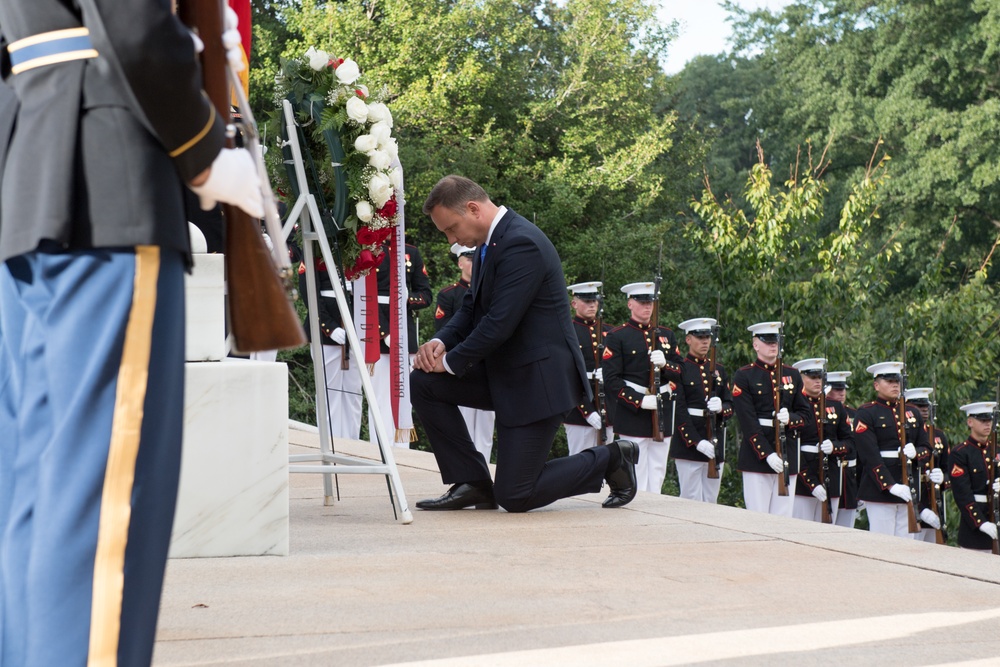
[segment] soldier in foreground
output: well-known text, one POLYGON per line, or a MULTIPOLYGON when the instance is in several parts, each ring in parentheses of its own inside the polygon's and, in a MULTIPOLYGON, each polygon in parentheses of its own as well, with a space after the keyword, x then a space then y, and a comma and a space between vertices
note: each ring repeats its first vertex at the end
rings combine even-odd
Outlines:
MULTIPOLYGON (((601 361, 604 345, 604 337, 613 327, 598 319, 601 282, 586 282, 570 285, 567 289, 572 294, 571 307, 574 313, 573 325, 584 361, 589 380, 594 387, 601 388, 603 384, 601 361)), ((567 414, 564 424, 567 437, 568 453, 572 455, 591 447, 611 441, 611 430, 607 413, 603 421, 606 429, 604 440, 599 441, 602 418, 597 403, 600 398, 598 391, 594 391, 594 400, 583 402, 567 414)))
POLYGON ((942 518, 940 510, 944 509, 942 494, 949 484, 944 472, 948 467, 948 452, 950 448, 946 435, 935 426, 933 442, 930 437, 931 429, 931 401, 930 396, 934 391, 930 386, 919 388, 906 388, 905 395, 907 405, 916 407, 921 416, 928 439, 930 454, 919 466, 917 481, 918 496, 915 505, 921 530, 914 535, 915 539, 933 543, 937 541, 936 533, 942 529, 942 518), (931 503, 932 495, 937 502, 931 503))
POLYGON ((988 459, 988 441, 994 428, 995 402, 978 402, 961 406, 961 410, 966 413, 966 420, 970 433, 968 439, 952 448, 949 474, 952 484, 953 495, 961 516, 957 544, 962 548, 990 553, 998 537, 998 529, 991 516, 992 509, 989 503, 991 493, 996 493, 997 462, 990 466, 988 459), (989 472, 992 468, 994 479, 990 479, 989 472))
MULTIPOLYGON (((840 492, 839 496, 831 495, 831 504, 834 514, 834 524, 850 528, 854 528, 858 507, 858 481, 859 469, 857 465, 857 452, 852 439, 852 447, 848 453, 837 458, 837 467, 834 473, 837 479, 835 486, 840 492)), ((852 373, 848 371, 827 372, 827 399, 839 402, 844 406, 846 422, 852 431, 856 410, 846 403, 848 380, 852 373)))

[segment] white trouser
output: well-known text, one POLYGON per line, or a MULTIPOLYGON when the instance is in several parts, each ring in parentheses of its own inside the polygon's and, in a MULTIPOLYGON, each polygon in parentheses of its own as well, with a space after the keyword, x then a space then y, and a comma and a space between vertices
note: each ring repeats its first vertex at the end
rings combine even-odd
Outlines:
MULTIPOLYGON (((573 455, 598 445, 598 430, 588 425, 584 425, 564 424, 567 437, 568 455, 573 455)), ((607 444, 613 441, 612 427, 606 427, 606 432, 605 443, 607 444)))
MULTIPOLYGON (((395 440, 396 429, 393 419, 391 401, 391 388, 390 357, 389 353, 383 353, 374 367, 374 372, 371 378, 376 401, 380 409, 386 436, 391 440, 395 440)), ((368 411, 369 429, 369 437, 372 442, 376 442, 376 434, 372 426, 374 419, 370 406, 368 411)), ((409 370, 412 366, 415 355, 408 355, 409 361, 403 382, 409 382, 409 370)), ((407 441, 393 441, 392 446, 399 448, 409 448, 411 444, 407 441)))
POLYGON ((346 371, 341 368, 344 347, 336 345, 322 345, 323 352, 331 437, 356 440, 360 438, 360 431, 362 407, 362 386, 355 355, 349 355, 349 367, 346 371))
POLYGON ((822 507, 820 502, 813 496, 802 496, 796 495, 793 502, 793 512, 792 517, 815 522, 822 522, 822 507))
POLYGON ((936 543, 936 532, 934 529, 922 527, 919 533, 911 534, 914 540, 932 543, 936 543))
POLYGON ((670 438, 664 438, 663 442, 656 442, 650 437, 636 437, 620 434, 619 438, 636 443, 639 449, 639 460, 636 466, 637 490, 646 491, 658 494, 662 493, 662 487, 666 474, 667 461, 670 442, 670 438))
POLYGON ((276 350, 268 350, 249 353, 249 360, 269 362, 276 362, 278 351, 276 350))
POLYGON ((724 465, 720 466, 718 479, 711 479, 707 477, 708 463, 675 458, 681 498, 716 504, 724 470, 724 465))
POLYGON ((486 463, 490 465, 493 446, 495 415, 494 411, 481 410, 464 406, 458 406, 460 411, 467 426, 471 438, 475 447, 483 456, 486 463))
POLYGON ((870 532, 897 536, 912 539, 911 535, 908 531, 908 516, 907 505, 903 503, 891 503, 869 502, 865 504, 869 521, 869 528, 870 532))
POLYGON ((840 501, 839 497, 831 498, 831 505, 834 518, 833 524, 850 528, 854 528, 857 510, 851 509, 843 509, 839 507, 840 501))
POLYGON ((797 479, 793 474, 790 478, 788 488, 788 496, 778 496, 778 474, 743 472, 743 489, 745 505, 748 510, 781 516, 792 517, 794 504, 795 490, 797 479))

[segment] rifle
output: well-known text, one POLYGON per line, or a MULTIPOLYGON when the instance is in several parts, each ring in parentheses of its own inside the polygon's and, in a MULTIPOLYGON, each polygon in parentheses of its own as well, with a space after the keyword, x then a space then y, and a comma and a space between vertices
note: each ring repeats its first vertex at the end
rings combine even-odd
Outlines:
MULTIPOLYGON (((992 424, 987 446, 987 452, 989 460, 988 467, 988 482, 987 493, 992 496, 991 502, 993 517, 993 522, 1000 531, 1000 493, 993 491, 993 484, 997 476, 997 439, 998 419, 1000 419, 1000 377, 998 377, 996 399, 992 413, 992 424)), ((992 553, 1000 556, 1000 539, 994 539, 992 546, 992 553)))
POLYGON ((778 496, 787 496, 790 479, 789 465, 784 454, 786 442, 785 426, 778 421, 778 413, 781 408, 781 395, 783 378, 782 374, 783 370, 783 343, 784 339, 783 330, 784 304, 782 301, 782 320, 779 324, 778 335, 778 352, 776 362, 776 370, 777 376, 773 392, 774 404, 774 412, 773 423, 775 435, 775 452, 783 462, 783 472, 778 475, 778 496))
MULTIPOLYGON (((718 414, 708 410, 706 421, 706 436, 713 444, 715 448, 715 456, 708 461, 707 478, 712 479, 719 479, 718 467, 720 440, 718 436, 718 414)), ((716 324, 711 327, 712 338, 709 353, 709 371, 710 383, 708 393, 708 399, 715 394, 718 384, 717 371, 717 347, 720 327, 718 323, 721 312, 721 297, 717 299, 717 313, 716 324)))
POLYGON ((829 467, 829 459, 822 450, 821 445, 824 440, 824 426, 827 418, 826 413, 826 394, 825 390, 826 380, 826 369, 825 364, 822 370, 822 378, 820 396, 820 418, 818 424, 818 445, 817 449, 819 458, 818 475, 820 485, 827 491, 827 498, 821 504, 821 522, 828 524, 832 523, 831 501, 829 497, 829 491, 827 480, 830 476, 829 467))
MULTIPOLYGON (((929 477, 929 470, 935 468, 937 455, 936 446, 936 404, 931 398, 928 402, 928 428, 929 442, 931 451, 928 472, 925 478, 928 485, 928 497, 929 503, 938 514, 942 527, 935 530, 935 543, 942 545, 946 543, 943 494, 939 495, 940 485, 931 483, 929 477)), ((936 377, 932 394, 936 396, 936 377)))
MULTIPOLYGON (((651 414, 653 439, 656 442, 663 442, 665 438, 663 397, 660 392, 661 386, 661 371, 650 363, 650 371, 649 392, 656 397, 657 409, 651 414)), ((662 266, 662 239, 661 241, 658 265, 654 281, 653 308, 651 319, 652 350, 658 349, 658 323, 659 295, 662 278, 661 270, 662 266)))
POLYGON ((236 206, 224 204, 226 273, 230 330, 236 351, 249 352, 298 347, 306 343, 303 330, 292 304, 295 293, 293 275, 273 196, 259 150, 259 135, 245 96, 235 74, 229 69, 222 40, 224 3, 219 0, 183 0, 178 8, 182 21, 197 32, 205 44, 201 57, 205 91, 227 127, 227 147, 234 147, 236 131, 230 115, 230 89, 236 93, 243 118, 241 125, 246 147, 257 162, 264 197, 265 219, 274 248, 273 254, 267 250, 257 221, 236 206))
MULTIPOLYGON (((601 427, 598 434, 598 445, 604 445, 606 441, 607 414, 603 379, 594 378, 594 386, 595 407, 600 417, 601 427)), ((595 359, 595 371, 599 369, 603 360, 603 354, 605 347, 603 329, 604 301, 603 296, 603 289, 604 271, 602 270, 601 286, 598 290, 598 307, 596 320, 597 352, 595 359)))
POLYGON ((906 443, 905 422, 905 391, 907 382, 906 363, 906 347, 904 342, 903 367, 901 371, 900 392, 897 402, 897 428, 900 445, 899 457, 901 465, 901 484, 910 488, 911 494, 911 500, 907 503, 908 521, 908 533, 919 533, 920 529, 916 519, 913 499, 918 497, 909 473, 910 462, 903 453, 902 449, 906 443))

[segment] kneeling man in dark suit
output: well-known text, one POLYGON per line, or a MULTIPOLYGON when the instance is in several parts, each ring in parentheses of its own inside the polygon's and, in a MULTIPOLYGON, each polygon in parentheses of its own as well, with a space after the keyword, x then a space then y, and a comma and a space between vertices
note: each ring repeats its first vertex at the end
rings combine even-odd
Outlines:
POLYGON ((473 261, 472 282, 460 309, 434 339, 419 348, 411 377, 411 398, 415 409, 426 430, 445 483, 453 485, 442 497, 418 502, 417 507, 424 510, 495 509, 498 504, 511 513, 527 511, 569 496, 599 491, 606 479, 611 491, 603 506, 618 507, 629 503, 636 494, 635 466, 639 450, 628 440, 591 448, 572 456, 547 460, 554 436, 566 413, 590 395, 583 359, 566 310, 566 282, 555 247, 538 227, 505 207, 495 205, 481 186, 463 177, 451 175, 436 183, 422 209, 451 243, 478 248, 473 261), (459 405, 495 411, 497 432, 496 482, 492 482, 487 462, 475 448, 458 410, 459 405))

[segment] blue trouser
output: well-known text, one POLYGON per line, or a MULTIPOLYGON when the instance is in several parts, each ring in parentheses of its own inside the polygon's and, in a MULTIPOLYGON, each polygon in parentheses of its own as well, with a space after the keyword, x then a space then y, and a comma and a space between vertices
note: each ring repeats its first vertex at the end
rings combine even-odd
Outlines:
POLYGON ((0 665, 7 667, 100 664, 145 665, 150 662, 178 483, 183 412, 184 356, 184 268, 180 253, 149 247, 64 252, 47 247, 8 260, 0 269, 0 607, 0 665))

